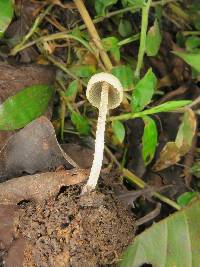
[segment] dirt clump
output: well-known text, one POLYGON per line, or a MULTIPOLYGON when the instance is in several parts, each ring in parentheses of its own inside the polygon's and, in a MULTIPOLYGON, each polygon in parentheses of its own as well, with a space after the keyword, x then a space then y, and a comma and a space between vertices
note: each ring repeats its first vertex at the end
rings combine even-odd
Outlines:
POLYGON ((15 225, 17 232, 27 240, 29 245, 26 247, 23 266, 27 266, 48 267, 52 266, 61 267, 80 267, 88 266, 86 267, 104 266, 108 264, 112 264, 118 260, 124 248, 131 243, 134 237, 134 221, 133 217, 116 198, 113 194, 106 194, 95 191, 89 194, 81 195, 81 186, 74 185, 69 187, 55 199, 53 198, 40 204, 30 203, 24 207, 22 207, 15 225))

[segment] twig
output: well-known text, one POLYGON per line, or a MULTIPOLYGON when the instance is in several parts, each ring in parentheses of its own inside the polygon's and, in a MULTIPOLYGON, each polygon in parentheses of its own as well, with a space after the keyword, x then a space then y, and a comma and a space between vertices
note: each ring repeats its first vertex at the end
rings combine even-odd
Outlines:
MULTIPOLYGON (((122 172, 122 175, 128 179, 131 183, 138 186, 138 187, 143 189, 148 187, 148 185, 140 178, 127 169, 126 168, 122 168, 121 165, 111 151, 107 146, 105 146, 105 150, 106 152, 119 168, 122 172)), ((155 197, 163 202, 176 209, 176 210, 180 210, 181 208, 177 203, 173 201, 159 193, 155 192, 153 194, 154 198, 155 197)))
POLYGON ((159 101, 155 102, 155 105, 159 105, 170 100, 170 99, 174 99, 177 96, 184 94, 188 89, 189 88, 183 85, 179 87, 175 90, 165 94, 159 101))
POLYGON ((192 102, 192 103, 187 106, 190 108, 191 108, 195 106, 200 103, 200 96, 199 96, 193 101, 192 102))
POLYGON ((47 59, 51 62, 56 66, 62 70, 64 70, 62 71, 68 74, 68 75, 74 79, 79 81, 82 85, 86 87, 88 85, 80 79, 67 68, 66 68, 64 64, 57 61, 51 56, 49 55, 45 55, 47 59))
POLYGON ((142 9, 142 20, 141 27, 140 44, 138 56, 138 59, 135 72, 135 77, 138 78, 140 77, 140 71, 142 66, 144 54, 145 54, 146 44, 146 35, 148 24, 148 17, 149 11, 151 4, 151 0, 148 0, 146 4, 142 9))
MULTIPOLYGON (((51 38, 50 35, 38 38, 38 39, 31 41, 28 43, 26 43, 35 32, 35 29, 38 27, 42 20, 49 12, 51 8, 51 6, 49 6, 49 10, 47 9, 44 13, 37 17, 33 25, 28 33, 24 38, 21 43, 17 44, 16 46, 12 48, 11 53, 11 55, 15 55, 19 52, 35 44, 40 41, 44 40, 39 38, 51 38)), ((125 8, 124 8, 120 10, 113 11, 108 13, 104 16, 96 18, 97 19, 92 20, 93 24, 95 24, 103 21, 104 19, 109 18, 116 15, 125 13, 131 11, 132 13, 135 12, 139 11, 141 8, 141 6, 133 6, 125 8)), ((121 46, 130 42, 133 41, 137 40, 139 38, 139 34, 138 33, 138 37, 137 34, 134 36, 126 39, 119 42, 120 47, 121 46)), ((154 6, 160 5, 162 6, 172 2, 172 3, 177 1, 175 0, 164 0, 166 1, 161 0, 163 1, 158 1, 151 4, 151 7, 156 7, 154 6)), ((58 34, 67 34, 71 32, 73 31, 71 30, 62 31, 66 28, 63 27, 61 32, 58 34)), ((78 29, 82 30, 86 28, 86 24, 78 26, 78 29)), ((48 17, 45 18, 48 20, 48 17)), ((49 22, 52 23, 52 21, 49 22)))
POLYGON ((75 40, 79 42, 84 46, 93 54, 96 56, 96 53, 93 48, 91 48, 89 44, 83 39, 76 36, 68 33, 66 32, 61 32, 57 33, 40 37, 28 43, 14 47, 11 51, 11 55, 15 55, 20 51, 31 46, 40 42, 44 42, 56 40, 61 39, 71 39, 75 40))
MULTIPOLYGON (((109 12, 104 15, 106 16, 101 16, 95 19, 93 19, 93 23, 96 24, 101 22, 112 17, 117 15, 126 13, 127 12, 135 13, 139 11, 142 7, 141 5, 135 6, 136 5, 132 6, 121 9, 114 11, 109 12)), ((162 1, 157 1, 151 4, 151 7, 157 7, 155 6, 159 5, 163 6, 170 3, 176 2, 176 0, 160 0, 162 1)), ((82 25, 78 27, 81 30, 85 29, 87 27, 84 25, 82 25)))
POLYGON ((149 213, 138 220, 136 222, 136 226, 139 226, 144 224, 152 220, 160 214, 161 208, 161 204, 159 203, 157 203, 155 209, 150 212, 149 213))
MULTIPOLYGON (((122 170, 124 177, 126 177, 130 182, 135 184, 141 188, 144 188, 148 186, 145 182, 131 172, 127 169, 123 168, 122 170)), ((153 196, 154 196, 165 203, 169 205, 177 210, 180 210, 181 208, 177 203, 170 199, 164 196, 159 193, 155 192, 154 194, 153 192, 153 196)))
POLYGON ((110 71, 112 68, 112 64, 110 60, 110 59, 105 51, 98 33, 90 16, 82 0, 74 0, 74 4, 75 3, 84 22, 92 38, 92 39, 96 46, 99 50, 100 56, 107 70, 110 71))
MULTIPOLYGON (((54 5, 51 5, 47 7, 46 10, 37 17, 34 22, 28 33, 23 37, 22 41, 13 48, 12 51, 19 51, 23 50, 20 48, 23 47, 25 43, 29 38, 30 40, 30 38, 35 32, 42 21, 45 17, 51 10, 53 6, 54 5)), ((15 52, 14 54, 16 54, 15 52)))
POLYGON ((200 35, 200 31, 182 31, 183 36, 185 36, 185 37, 190 35, 197 36, 195 35, 200 35))
POLYGON ((122 46, 130 43, 136 41, 140 38, 140 33, 139 33, 137 34, 136 34, 132 36, 122 40, 118 42, 118 46, 122 47, 120 46, 122 46))

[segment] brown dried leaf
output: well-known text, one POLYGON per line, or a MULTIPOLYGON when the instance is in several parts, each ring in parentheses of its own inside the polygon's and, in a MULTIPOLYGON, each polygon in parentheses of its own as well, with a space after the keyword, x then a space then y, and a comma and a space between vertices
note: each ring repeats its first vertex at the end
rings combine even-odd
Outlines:
POLYGON ((72 185, 84 182, 86 179, 89 171, 78 169, 74 169, 67 171, 51 172, 26 176, 15 178, 0 184, 0 204, 16 204, 23 200, 29 200, 42 201, 51 197, 57 194, 62 186, 67 186, 72 185))
POLYGON ((64 166, 68 169, 71 169, 78 166, 61 148, 57 141, 55 132, 53 127, 50 121, 46 117, 42 116, 28 124, 28 125, 11 137, 3 148, 0 152, 0 180, 3 181, 15 177, 20 176, 25 173, 29 174, 33 174, 39 172, 46 172, 51 170, 54 171, 57 167, 64 166))
POLYGON ((195 114, 192 109, 188 108, 185 112, 184 115, 183 120, 179 128, 175 142, 176 144, 179 148, 179 152, 181 156, 182 156, 189 152, 190 149, 192 144, 193 138, 195 134, 196 128, 196 121, 195 114))
POLYGON ((189 108, 185 111, 183 118, 183 119, 178 131, 175 142, 168 142, 164 147, 160 154, 158 159, 153 167, 153 170, 158 171, 162 170, 170 166, 175 164, 179 161, 181 157, 188 153, 192 145, 193 138, 195 134, 196 128, 196 120, 194 112, 189 108))
POLYGON ((176 163, 180 160, 179 148, 177 146, 175 142, 168 142, 164 147, 160 153, 159 158, 156 162, 154 166, 153 165, 153 170, 155 171, 159 171, 164 169, 176 163))

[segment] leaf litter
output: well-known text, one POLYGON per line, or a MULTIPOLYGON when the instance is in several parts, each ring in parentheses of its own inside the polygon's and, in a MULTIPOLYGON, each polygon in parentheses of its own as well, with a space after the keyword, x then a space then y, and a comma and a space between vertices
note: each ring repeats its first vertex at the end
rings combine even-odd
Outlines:
MULTIPOLYGON (((95 112, 85 102, 84 87, 92 73, 89 69, 99 72, 105 63, 102 59, 103 52, 96 49, 95 44, 99 47, 94 36, 90 39, 83 24, 76 32, 76 40, 51 40, 55 32, 73 29, 79 19, 75 4, 78 0, 65 5, 59 1, 51 1, 51 7, 35 1, 28 3, 17 1, 15 7, 16 16, 5 34, 8 40, 2 39, 3 45, 11 47, 11 54, 18 46, 18 40, 22 38, 21 44, 27 43, 29 47, 21 49, 14 58, 1 53, 0 57, 16 64, 6 66, 0 76, 10 70, 10 77, 1 81, 0 85, 8 85, 2 94, 2 102, 15 93, 15 84, 13 80, 18 83, 16 92, 27 86, 38 84, 37 76, 47 80, 43 84, 53 84, 55 79, 55 69, 48 66, 34 66, 37 73, 35 78, 27 74, 31 62, 46 64, 48 59, 63 70, 54 100, 53 118, 51 118, 52 108, 50 103, 47 117, 52 119, 58 138, 60 126, 59 119, 63 121, 62 143, 67 142, 68 148, 64 154, 57 140, 51 123, 45 118, 37 119, 18 132, 2 132, 2 148, 0 152, 2 159, 2 181, 9 180, 1 183, 2 203, 0 210, 0 233, 5 233, 7 237, 0 239, 0 266, 6 262, 6 266, 35 264, 40 266, 42 261, 47 265, 64 266, 81 264, 88 259, 86 265, 97 266, 101 263, 114 265, 122 250, 134 237, 135 225, 130 206, 139 219, 136 223, 139 227, 137 233, 142 232, 152 221, 156 222, 174 211, 169 203, 190 189, 199 191, 198 179, 191 178, 189 182, 185 184, 182 174, 191 171, 198 177, 198 158, 195 148, 198 144, 198 131, 196 125, 198 118, 198 105, 189 109, 177 110, 179 100, 191 99, 198 104, 199 89, 198 82, 198 46, 193 43, 194 38, 187 36, 189 29, 198 30, 195 11, 199 8, 189 6, 186 11, 180 3, 153 3, 148 16, 147 8, 151 1, 147 1, 147 5, 143 7, 143 1, 137 1, 136 11, 131 9, 134 1, 109 1, 102 5, 98 0, 87 1, 88 12, 93 15, 95 23, 105 19, 97 16, 106 14, 106 22, 97 27, 104 43, 107 39, 106 51, 110 57, 112 70, 121 80, 127 92, 122 107, 111 116, 126 115, 132 116, 131 109, 144 112, 150 109, 161 112, 166 111, 172 103, 173 109, 181 113, 167 113, 149 116, 154 125, 154 131, 146 131, 144 139, 144 125, 139 123, 142 117, 137 120, 127 120, 122 123, 117 119, 118 127, 113 128, 108 124, 107 128, 106 153, 112 158, 110 166, 108 160, 104 162, 106 167, 103 171, 108 173, 113 162, 130 169, 136 179, 131 182, 124 179, 124 183, 130 192, 124 195, 125 206, 129 205, 128 211, 114 201, 109 210, 109 197, 113 198, 114 182, 113 172, 109 174, 108 188, 101 189, 102 193, 96 193, 91 197, 82 198, 79 190, 87 178, 88 172, 76 167, 91 168, 93 149, 86 150, 82 145, 89 139, 87 135, 93 132, 95 112), (143 51, 146 55, 140 67, 136 61, 138 48, 138 39, 144 37, 144 26, 148 21, 146 44, 143 51), (70 82, 77 84, 76 91, 71 100, 62 99, 70 82), (87 130, 81 129, 82 120, 71 121, 73 111, 87 122, 87 130), (162 204, 153 198, 158 190, 171 186, 161 197, 162 204), (118 228, 121 218, 117 221, 118 210, 122 211, 126 226, 126 230, 118 228), (120 12, 128 7, 127 17, 113 17, 112 12, 120 12), (152 77, 139 88, 141 82, 148 70, 152 71, 152 77), (92 60, 86 62, 89 54, 85 47, 89 48, 92 60), (120 139, 116 143, 109 137, 114 135, 120 139), (192 154, 192 162, 185 164, 190 153, 192 154), (60 113, 59 107, 61 101, 65 111, 60 113), (139 185, 143 188, 140 192, 132 183, 139 185), (141 7, 142 26, 138 20, 141 7), (43 36, 48 35, 50 41, 42 40, 43 36), (99 250, 97 243, 105 242, 99 250), (89 233, 92 228, 98 236, 89 233), (137 69, 137 77, 134 76, 135 65, 137 69), (191 170, 193 159, 197 162, 191 170), (92 253, 91 249, 98 251, 98 255, 92 253), (159 89, 154 85, 157 78, 159 89), (20 66, 19 62, 30 63, 20 66), (131 98, 136 100, 130 106, 131 98), (113 216, 104 216, 104 212, 113 216), (112 225, 116 221, 116 230, 112 225), (145 13, 148 20, 143 20, 145 13), (121 25, 113 30, 114 25, 121 25), (70 76, 75 66, 76 71, 70 76), (164 104, 157 108, 159 102, 164 104), (47 136, 48 128, 51 134, 47 136), (34 140, 37 145, 34 150, 34 140), (9 160, 7 167, 6 156, 9 160), (67 236, 73 235, 72 240, 67 236), (32 40, 35 45, 30 46, 32 40), (15 77, 15 68, 18 72, 15 77), (111 232, 112 238, 108 239, 111 232), (91 240, 91 245, 86 244, 91 240), (27 85, 23 85, 23 79, 27 85)), ((140 238, 146 245, 149 239, 144 235, 156 229, 160 241, 164 231, 159 232, 160 225, 166 224, 173 237, 167 244, 171 249, 167 259, 171 264, 176 262, 179 267, 177 248, 183 248, 174 240, 184 221, 182 214, 187 210, 183 210, 156 224, 136 238, 135 245, 140 248, 135 259, 142 263, 154 263, 154 259, 148 253, 157 251, 154 234, 149 234, 150 242, 146 251, 138 242, 140 238)), ((188 208, 193 214, 188 215, 188 227, 199 224, 197 205, 192 203, 188 208)), ((121 263, 123 267, 135 263, 128 252, 121 263)), ((186 250, 180 266, 189 266, 188 256, 190 251, 186 250)), ((194 236, 189 232, 194 243, 194 260, 196 256, 195 238, 198 234, 198 229, 194 236)), ((119 193, 123 192, 124 188, 118 174, 119 193)), ((133 253, 135 248, 133 244, 128 251, 133 253)), ((99 188, 107 181, 102 178, 99 188)), ((197 267, 198 256, 192 266, 197 267)), ((141 50, 137 61, 143 57, 141 50)))
POLYGON ((51 123, 47 118, 43 116, 33 121, 26 126, 21 130, 16 133, 9 139, 0 152, 0 179, 1 181, 10 179, 19 176, 26 173, 28 174, 32 174, 41 172, 54 171, 59 167, 62 166, 67 169, 78 167, 76 163, 64 152, 58 143, 56 137, 55 131, 51 123))

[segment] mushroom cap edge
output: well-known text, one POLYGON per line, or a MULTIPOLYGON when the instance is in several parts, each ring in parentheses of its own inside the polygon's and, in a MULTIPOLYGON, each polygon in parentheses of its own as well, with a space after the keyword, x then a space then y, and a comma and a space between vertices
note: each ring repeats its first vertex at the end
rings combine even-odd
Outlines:
POLYGON ((120 105, 122 101, 123 97, 123 89, 122 85, 117 77, 109 73, 107 73, 101 72, 103 73, 98 73, 92 76, 89 81, 87 86, 86 95, 89 102, 94 106, 98 108, 99 108, 100 104, 101 96, 101 92, 102 82, 106 82, 110 85, 108 97, 108 109, 113 109, 120 105))

